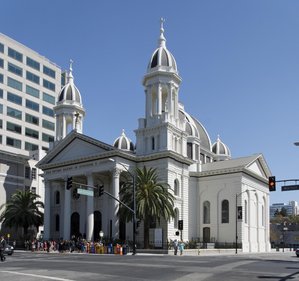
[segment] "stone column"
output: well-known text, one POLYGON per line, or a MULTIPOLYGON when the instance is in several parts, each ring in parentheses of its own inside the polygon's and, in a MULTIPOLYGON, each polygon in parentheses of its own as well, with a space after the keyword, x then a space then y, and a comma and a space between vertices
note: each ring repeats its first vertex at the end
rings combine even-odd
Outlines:
POLYGON ((63 239, 65 240, 69 240, 70 238, 70 231, 71 223, 70 225, 71 213, 71 190, 67 190, 67 183, 65 180, 64 189, 64 216, 63 239))
MULTIPOLYGON (((94 197, 92 196, 87 196, 86 203, 86 239, 89 241, 93 241, 94 235, 94 197)), ((92 174, 89 174, 87 177, 87 184, 90 186, 94 186, 94 183, 92 174)), ((94 189, 90 188, 88 189, 92 190, 94 189)))
POLYGON ((51 238, 51 227, 50 229, 51 221, 50 211, 51 209, 51 184, 49 180, 46 180, 45 183, 45 188, 44 207, 44 239, 47 240, 51 238))
MULTIPOLYGON (((119 238, 119 219, 118 215, 119 205, 118 201, 114 200, 113 199, 113 204, 111 204, 112 208, 111 210, 112 228, 112 237, 116 239, 119 238)), ((116 168, 113 172, 113 179, 112 194, 115 198, 119 199, 119 181, 121 170, 120 170, 116 168)))

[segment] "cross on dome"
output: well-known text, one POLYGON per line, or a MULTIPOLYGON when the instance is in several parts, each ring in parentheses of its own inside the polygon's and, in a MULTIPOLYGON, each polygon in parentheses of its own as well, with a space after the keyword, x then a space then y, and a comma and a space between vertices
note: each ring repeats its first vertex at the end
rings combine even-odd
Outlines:
POLYGON ((158 43, 159 43, 158 47, 165 47, 165 44, 166 40, 164 36, 164 29, 163 25, 165 21, 165 19, 161 17, 160 22, 160 35, 158 43))

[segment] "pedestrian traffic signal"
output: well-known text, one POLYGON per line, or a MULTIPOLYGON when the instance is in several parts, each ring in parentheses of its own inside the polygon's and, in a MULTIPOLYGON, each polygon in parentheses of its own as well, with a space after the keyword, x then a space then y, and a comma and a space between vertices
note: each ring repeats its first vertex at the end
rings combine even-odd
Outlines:
POLYGON ((269 185, 269 189, 270 193, 272 191, 276 191, 276 181, 275 176, 271 176, 270 175, 268 185, 269 185))
POLYGON ((67 190, 71 189, 73 184, 72 177, 68 177, 70 178, 67 178, 67 190))
POLYGON ((178 220, 178 228, 179 230, 183 230, 183 220, 178 220))
POLYGON ((104 193, 104 185, 100 185, 102 186, 99 186, 99 197, 103 195, 104 193))

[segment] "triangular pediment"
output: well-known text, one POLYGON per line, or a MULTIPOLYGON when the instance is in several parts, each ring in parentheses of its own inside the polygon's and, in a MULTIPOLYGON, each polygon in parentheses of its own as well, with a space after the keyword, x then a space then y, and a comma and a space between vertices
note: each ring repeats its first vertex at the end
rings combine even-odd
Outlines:
POLYGON ((246 167, 246 169, 259 176, 264 178, 268 178, 270 174, 269 168, 268 168, 264 159, 262 155, 258 155, 260 156, 255 159, 255 160, 249 163, 246 167))
POLYGON ((109 145, 95 139, 89 137, 85 135, 80 134, 76 132, 71 132, 68 136, 56 144, 55 144, 54 148, 50 150, 46 156, 38 163, 38 166, 42 166, 52 164, 56 164, 63 163, 71 161, 76 161, 80 162, 84 159, 90 158, 94 156, 98 156, 107 152, 116 149, 109 145))
POLYGON ((52 163, 59 162, 63 162, 78 159, 84 158, 99 154, 108 151, 94 144, 87 142, 84 140, 76 138, 70 143, 58 154, 51 160, 52 163))

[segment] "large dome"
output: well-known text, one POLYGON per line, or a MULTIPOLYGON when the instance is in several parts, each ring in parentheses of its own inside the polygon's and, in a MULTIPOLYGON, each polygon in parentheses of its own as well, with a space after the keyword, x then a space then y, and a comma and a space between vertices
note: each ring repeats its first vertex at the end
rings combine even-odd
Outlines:
POLYGON ((147 71, 150 72, 154 70, 157 70, 177 72, 177 65, 174 57, 171 53, 166 47, 166 40, 164 36, 164 31, 163 24, 164 20, 162 18, 161 21, 160 36, 158 42, 158 47, 153 53, 149 62, 147 71))
POLYGON ((185 130, 189 137, 195 137, 200 139, 201 147, 207 150, 207 151, 211 151, 211 143, 210 138, 206 130, 202 124, 195 118, 188 114, 184 109, 181 103, 180 105, 179 114, 183 116, 179 119, 184 118, 185 118, 187 122, 186 123, 186 128, 185 130))
POLYGON ((73 102, 80 104, 82 103, 80 91, 78 89, 75 85, 74 83, 74 79, 72 73, 72 63, 70 66, 70 69, 68 77, 68 82, 61 90, 58 97, 58 102, 61 102, 68 101, 72 103, 75 103, 73 102))

